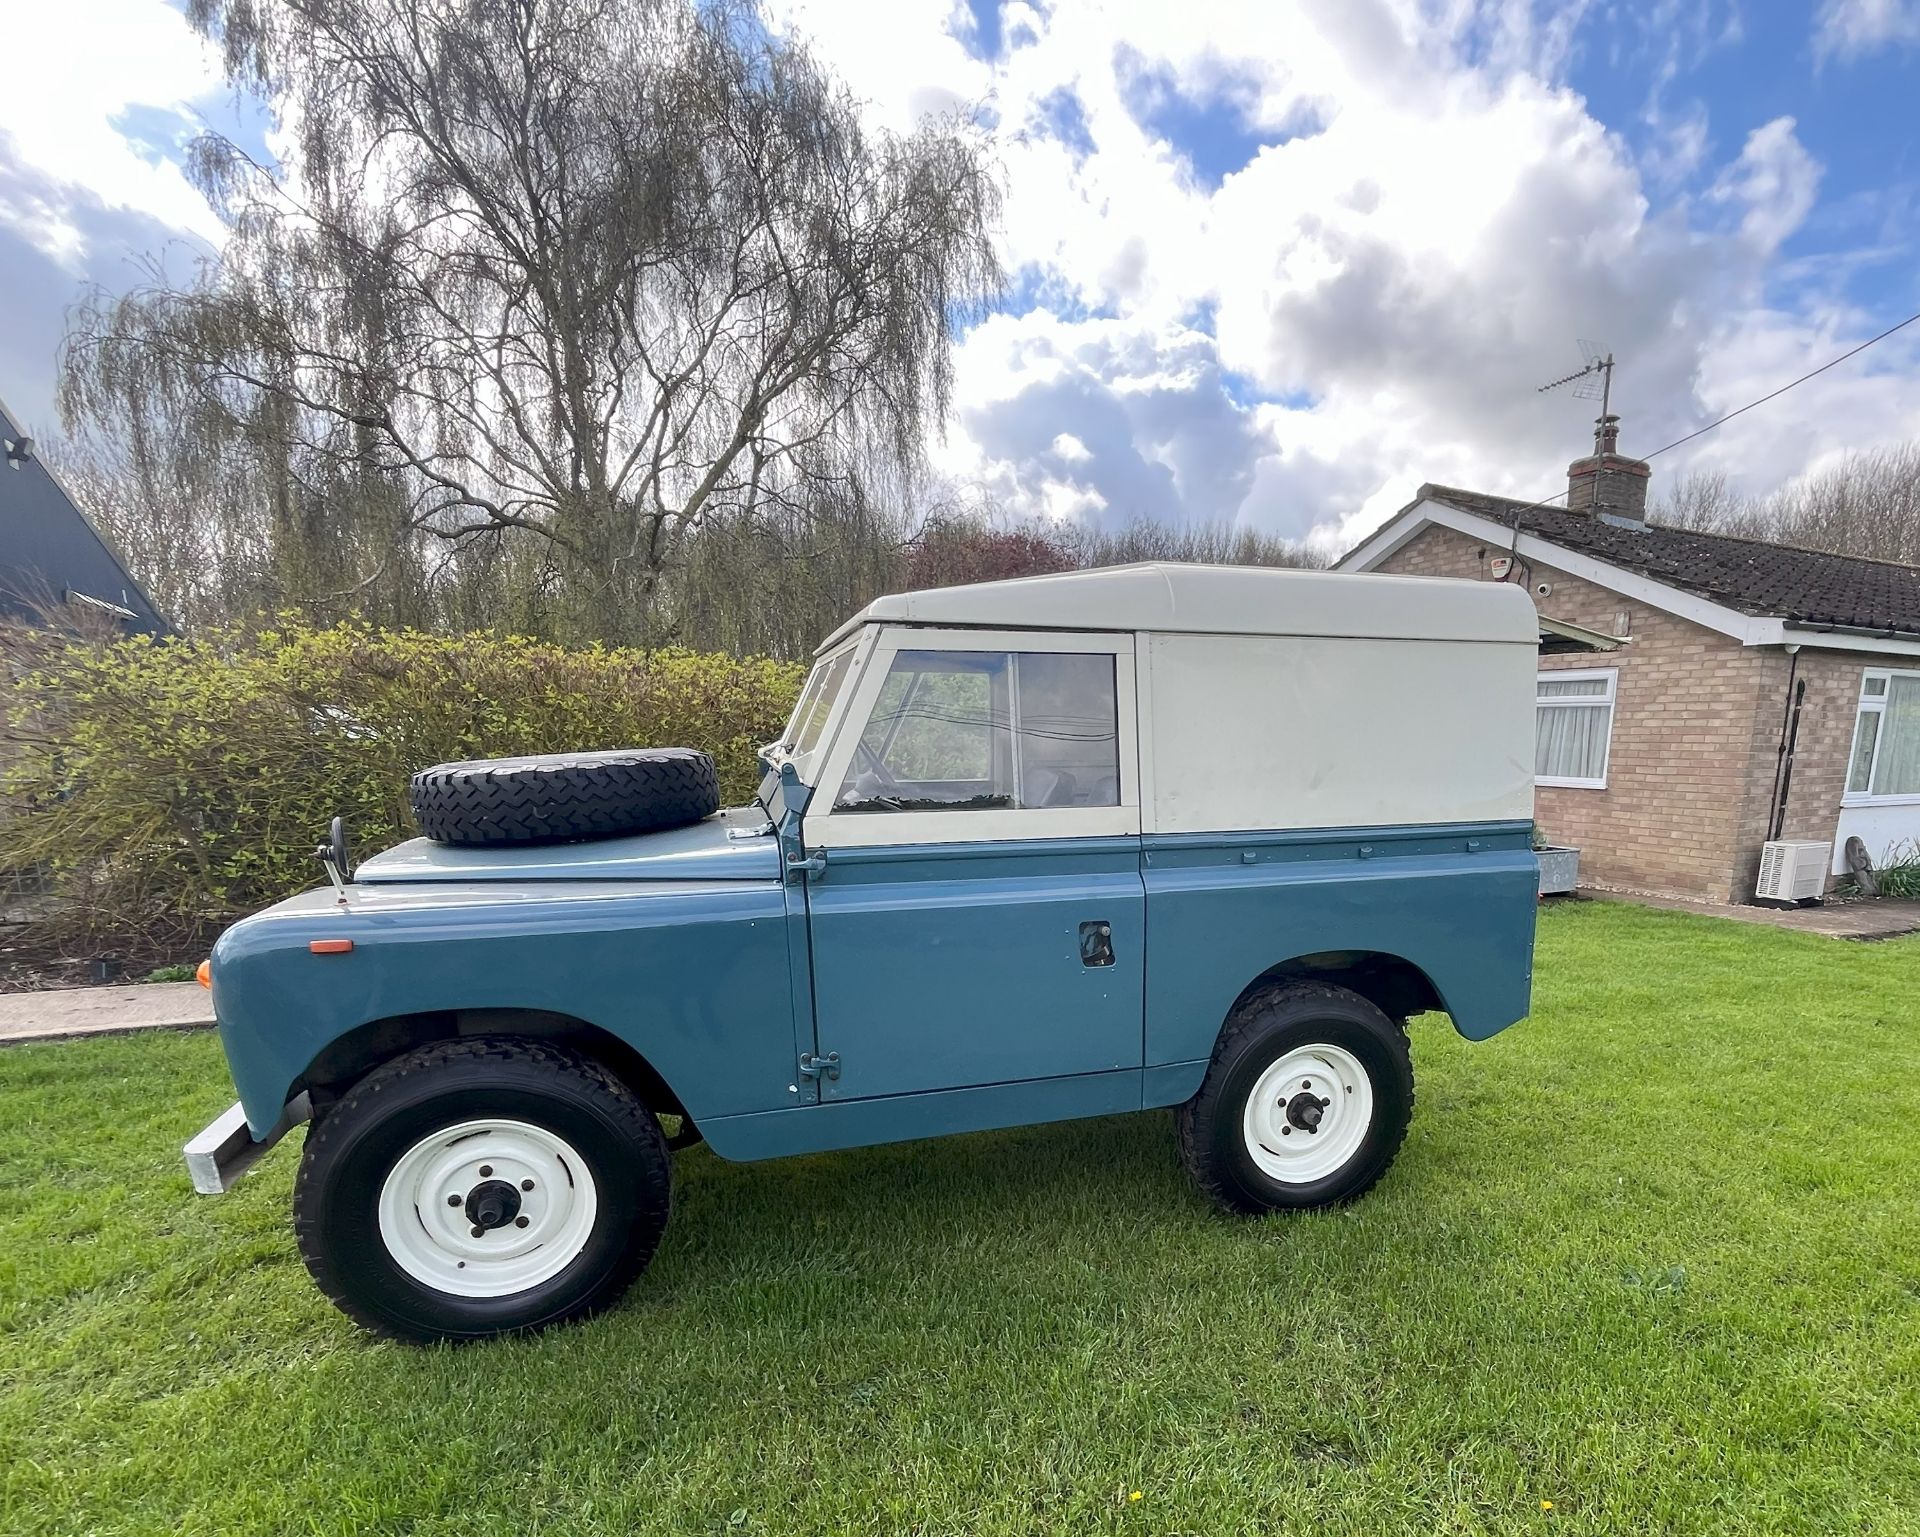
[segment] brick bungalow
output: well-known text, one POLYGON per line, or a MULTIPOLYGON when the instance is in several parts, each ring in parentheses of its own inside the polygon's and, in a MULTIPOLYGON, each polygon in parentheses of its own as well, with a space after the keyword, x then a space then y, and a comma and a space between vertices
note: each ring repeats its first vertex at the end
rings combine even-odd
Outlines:
POLYGON ((1832 874, 1845 873, 1847 839, 1858 836, 1876 865, 1920 848, 1920 568, 1647 524, 1648 465, 1617 452, 1617 418, 1602 418, 1593 454, 1572 463, 1564 510, 1430 484, 1335 569, 1524 582, 1542 614, 1536 819, 1550 839, 1580 847, 1582 883, 1735 902, 1752 900, 1762 843, 1771 838, 1833 842, 1832 874))

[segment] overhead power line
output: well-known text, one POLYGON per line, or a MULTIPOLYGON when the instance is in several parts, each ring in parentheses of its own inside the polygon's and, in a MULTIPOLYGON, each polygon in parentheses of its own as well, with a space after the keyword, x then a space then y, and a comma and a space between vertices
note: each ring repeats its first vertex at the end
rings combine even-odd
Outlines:
POLYGON ((1920 313, 1916 313, 1794 380, 1651 453, 1641 456, 1645 460, 1649 460, 1693 440, 1737 417, 1784 394, 1798 386, 1842 363, 1915 322, 1920 320, 1920 313))

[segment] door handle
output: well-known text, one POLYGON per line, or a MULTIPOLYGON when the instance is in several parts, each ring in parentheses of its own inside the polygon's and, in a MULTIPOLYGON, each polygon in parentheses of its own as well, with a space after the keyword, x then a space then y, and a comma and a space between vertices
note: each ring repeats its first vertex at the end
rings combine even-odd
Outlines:
POLYGON ((1079 927, 1080 956, 1084 967, 1108 967, 1115 963, 1110 922, 1095 920, 1081 923, 1079 927))

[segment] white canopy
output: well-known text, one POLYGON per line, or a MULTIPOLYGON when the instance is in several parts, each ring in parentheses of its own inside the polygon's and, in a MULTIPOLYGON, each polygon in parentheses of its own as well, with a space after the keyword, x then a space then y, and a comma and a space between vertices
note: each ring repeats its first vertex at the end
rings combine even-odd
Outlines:
POLYGON ((824 653, 864 624, 886 623, 934 626, 1514 642, 1538 645, 1535 604, 1524 588, 1506 583, 1256 567, 1143 563, 881 596, 837 629, 819 649, 824 653))

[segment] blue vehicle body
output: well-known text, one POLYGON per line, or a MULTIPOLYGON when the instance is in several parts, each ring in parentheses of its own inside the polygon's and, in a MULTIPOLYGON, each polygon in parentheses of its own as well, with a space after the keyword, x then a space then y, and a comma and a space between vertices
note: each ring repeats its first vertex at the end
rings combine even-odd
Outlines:
POLYGON ((385 1040, 539 1028, 590 1032, 696 1122, 718 1155, 750 1159, 1175 1104, 1196 1092, 1224 1020, 1247 987, 1275 972, 1335 975, 1379 988, 1390 1013, 1442 1007, 1465 1037, 1487 1038, 1527 1012, 1537 872, 1526 822, 1054 839, 833 849, 822 859, 798 845, 806 787, 769 778, 760 807, 722 813, 690 828, 556 848, 461 850, 415 841, 367 862, 341 901, 330 888, 303 894, 234 925, 217 944, 210 972, 224 1045, 253 1135, 266 1138, 291 1100, 378 1058, 385 1040), (1104 924, 1112 963, 1088 964, 1083 929, 1104 924), (311 942, 346 939, 350 952, 313 953, 311 942))

